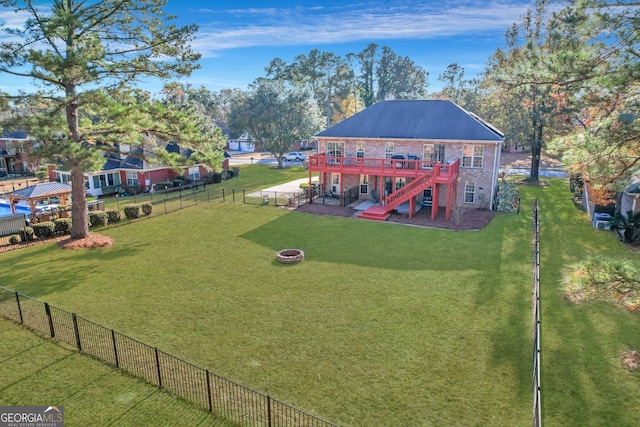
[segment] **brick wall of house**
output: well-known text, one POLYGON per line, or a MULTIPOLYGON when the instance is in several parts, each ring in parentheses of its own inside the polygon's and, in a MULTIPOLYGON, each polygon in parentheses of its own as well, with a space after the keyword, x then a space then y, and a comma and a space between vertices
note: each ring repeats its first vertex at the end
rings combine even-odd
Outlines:
MULTIPOLYGON (((456 199, 457 205, 466 208, 488 208, 490 204, 490 198, 495 184, 494 168, 499 161, 500 145, 495 143, 475 143, 459 141, 423 141, 395 139, 387 141, 378 139, 354 139, 318 138, 319 144, 318 153, 327 153, 327 142, 333 142, 344 143, 344 157, 356 157, 356 147, 358 142, 363 142, 365 147, 364 158, 385 158, 385 150, 386 142, 394 142, 394 154, 400 154, 406 158, 410 155, 423 159, 424 145, 429 144, 445 145, 445 161, 460 160, 460 171, 456 199), (483 163, 481 168, 463 167, 462 163, 463 145, 484 145, 483 163), (465 181, 475 182, 475 203, 464 203, 465 181)), ((360 185, 360 176, 344 175, 342 185, 344 190, 360 185)), ((439 205, 444 206, 446 202, 446 186, 441 186, 439 205)), ((369 191, 375 187, 374 182, 370 179, 369 191)))

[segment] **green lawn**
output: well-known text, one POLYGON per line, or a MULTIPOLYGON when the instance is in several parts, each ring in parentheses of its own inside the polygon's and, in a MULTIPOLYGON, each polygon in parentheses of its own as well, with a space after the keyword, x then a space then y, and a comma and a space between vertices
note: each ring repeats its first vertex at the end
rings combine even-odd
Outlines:
POLYGON ((67 349, 35 334, 20 326, 4 319, 0 318, 0 394, 0 405, 64 406, 66 426, 154 426, 231 426, 209 413, 166 393, 151 385, 125 374, 118 370, 72 350, 67 349))
POLYGON ((0 254, 0 284, 64 308, 338 424, 377 426, 441 425, 515 426, 532 423, 531 203, 535 196, 541 201, 543 340, 543 424, 552 426, 635 425, 640 394, 640 375, 621 370, 616 355, 629 348, 640 349, 639 317, 605 305, 576 306, 565 301, 558 283, 565 265, 595 252, 634 257, 608 233, 592 229, 585 215, 573 207, 564 180, 543 188, 521 187, 522 213, 498 216, 480 232, 454 232, 305 214, 263 206, 205 203, 175 213, 103 231, 114 238, 114 247, 84 251, 64 251, 51 244, 0 254), (294 266, 276 263, 275 251, 290 247, 303 248, 307 260, 294 266))

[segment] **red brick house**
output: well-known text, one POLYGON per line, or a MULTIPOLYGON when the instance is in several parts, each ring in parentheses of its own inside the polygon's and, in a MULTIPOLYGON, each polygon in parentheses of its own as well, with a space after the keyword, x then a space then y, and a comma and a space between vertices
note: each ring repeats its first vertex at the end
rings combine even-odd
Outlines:
MULTIPOLYGON (((188 177, 194 182, 201 181, 208 171, 204 166, 199 164, 177 171, 168 166, 153 164, 142 157, 142 148, 120 145, 118 153, 105 153, 106 162, 101 171, 85 173, 85 186, 89 195, 94 196, 100 196, 113 193, 120 186, 125 186, 137 188, 142 192, 147 192, 151 190, 154 184, 174 179, 179 175, 188 177)), ((70 171, 58 169, 51 167, 49 173, 50 179, 64 183, 71 184, 71 175, 70 171)), ((165 147, 167 151, 178 153, 186 157, 190 156, 191 152, 180 148, 176 143, 170 143, 165 147)), ((223 171, 229 168, 228 159, 224 158, 223 171)))
POLYGON ((33 148, 34 141, 28 138, 27 132, 17 131, 0 135, 0 178, 15 175, 23 175, 30 172, 28 162, 28 154, 33 148))
POLYGON ((447 220, 454 208, 493 208, 498 180, 503 134, 493 126, 448 100, 405 100, 401 101, 381 101, 316 135, 319 154, 309 158, 309 178, 315 172, 319 173, 321 186, 340 197, 349 189, 358 188, 360 199, 371 199, 375 205, 360 214, 361 218, 385 220, 390 212, 402 204, 409 203, 409 215, 413 214, 420 203, 430 209, 432 218, 437 216, 439 207, 444 207, 447 220))

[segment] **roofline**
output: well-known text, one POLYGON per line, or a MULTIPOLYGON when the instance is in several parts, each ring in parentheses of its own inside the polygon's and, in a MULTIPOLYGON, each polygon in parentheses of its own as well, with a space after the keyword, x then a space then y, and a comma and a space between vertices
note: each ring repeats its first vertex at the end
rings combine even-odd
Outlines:
POLYGON ((317 136, 313 138, 319 139, 344 141, 347 140, 389 140, 391 139, 425 143, 434 142, 472 143, 495 144, 501 144, 505 141, 503 136, 500 140, 472 140, 450 139, 420 139, 408 137, 335 137, 317 136))

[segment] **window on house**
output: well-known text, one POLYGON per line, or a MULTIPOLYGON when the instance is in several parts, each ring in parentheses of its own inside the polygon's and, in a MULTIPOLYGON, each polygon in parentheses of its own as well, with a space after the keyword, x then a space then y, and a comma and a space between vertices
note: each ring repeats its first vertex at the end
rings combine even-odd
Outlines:
POLYGON ((364 158, 365 156, 365 143, 363 142, 356 142, 356 157, 359 158, 364 158))
POLYGON ((56 172, 56 181, 66 184, 70 181, 70 175, 61 173, 60 172, 56 172))
POLYGON ((325 153, 329 156, 333 156, 344 157, 345 147, 345 143, 343 142, 328 142, 327 145, 327 153, 325 153))
POLYGON ((395 179, 395 191, 397 191, 406 185, 406 178, 402 178, 400 177, 395 179))
POLYGON ((464 145, 463 148, 462 167, 479 168, 483 168, 483 162, 484 146, 478 145, 464 145))
POLYGON ((119 173, 110 173, 106 174, 93 175, 93 180, 94 188, 99 188, 116 185, 120 184, 120 180, 119 173))
POLYGON ((445 145, 439 144, 425 144, 423 147, 423 159, 428 161, 444 163, 445 155, 445 145))
POLYGON ((386 159, 390 159, 395 153, 394 148, 394 143, 392 142, 386 142, 385 145, 385 157, 386 159))
POLYGON ((475 191, 476 187, 475 182, 471 181, 466 181, 464 185, 464 203, 474 203, 475 199, 475 191))
POLYGON ((25 153, 26 151, 25 147, 25 143, 23 141, 19 141, 18 144, 18 152, 21 153, 25 153))
POLYGON ((138 173, 136 172, 127 171, 126 173, 127 185, 138 185, 139 183, 138 177, 138 173))
POLYGON ((368 175, 361 175, 360 178, 360 193, 363 194, 368 194, 368 175))
POLYGON ((193 182, 200 180, 200 168, 198 167, 190 167, 188 171, 189 177, 193 182))

